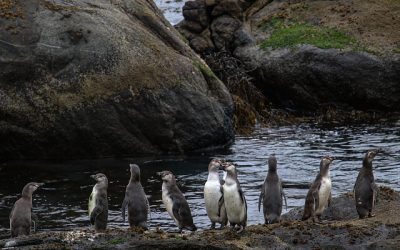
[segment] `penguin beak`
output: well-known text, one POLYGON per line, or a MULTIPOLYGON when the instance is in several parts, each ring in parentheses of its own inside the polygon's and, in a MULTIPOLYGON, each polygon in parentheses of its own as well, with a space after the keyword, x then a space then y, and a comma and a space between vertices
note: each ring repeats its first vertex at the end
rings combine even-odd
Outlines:
POLYGON ((336 158, 334 157, 330 157, 331 162, 332 161, 336 160, 336 158))
POLYGON ((96 175, 90 175, 91 178, 96 180, 96 175))
POLYGON ((220 170, 226 171, 226 167, 227 163, 225 162, 220 165, 220 170))
POLYGON ((158 172, 156 173, 158 176, 162 176, 163 172, 158 172))
POLYGON ((38 187, 40 187, 46 184, 44 183, 38 183, 38 187))

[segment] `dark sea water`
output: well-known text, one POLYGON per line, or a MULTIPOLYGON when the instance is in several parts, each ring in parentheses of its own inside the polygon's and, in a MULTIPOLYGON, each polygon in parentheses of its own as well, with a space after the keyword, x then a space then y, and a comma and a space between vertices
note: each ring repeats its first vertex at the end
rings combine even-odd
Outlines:
MULTIPOLYGON (((178 182, 190 205, 195 223, 199 229, 207 229, 210 224, 205 211, 203 196, 203 186, 207 178, 207 166, 212 156, 201 157, 169 157, 165 158, 117 159, 90 160, 59 162, 34 162, 30 161, 10 162, 1 166, 0 175, 0 230, 4 234, 9 226, 8 216, 24 185, 31 181, 47 183, 34 194, 33 207, 40 220, 39 230, 63 230, 78 227, 88 227, 87 204, 94 182, 89 175, 101 172, 109 177, 109 226, 114 227, 128 227, 127 223, 122 222, 120 209, 124 196, 125 188, 129 180, 128 163, 138 163, 142 170, 142 183, 151 205, 150 229, 158 227, 172 232, 177 228, 163 206, 161 199, 161 182, 156 174, 157 171, 170 170, 177 176, 178 182)), ((363 156, 368 149, 381 147, 386 151, 376 157, 374 163, 374 173, 378 185, 384 185, 400 191, 400 125, 392 126, 376 126, 343 127, 328 129, 306 125, 287 127, 258 129, 250 136, 238 136, 229 153, 215 156, 232 161, 238 165, 239 178, 248 203, 248 224, 263 223, 263 215, 257 211, 258 195, 267 170, 266 161, 269 154, 275 153, 278 160, 278 172, 283 181, 288 201, 288 209, 303 205, 308 186, 314 179, 318 172, 320 158, 325 155, 331 155, 340 158, 331 164, 331 175, 333 186, 333 196, 352 190, 363 156)))

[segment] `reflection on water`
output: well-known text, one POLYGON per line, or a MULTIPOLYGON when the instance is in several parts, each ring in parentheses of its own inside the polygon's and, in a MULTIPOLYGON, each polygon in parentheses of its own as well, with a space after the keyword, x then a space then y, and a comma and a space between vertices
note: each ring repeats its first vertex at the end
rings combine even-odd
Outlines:
MULTIPOLYGON (((40 218, 39 230, 62 229, 89 226, 87 211, 87 203, 94 181, 89 176, 100 171, 109 177, 109 224, 114 227, 128 227, 127 223, 122 223, 120 208, 129 178, 128 163, 138 163, 142 171, 142 183, 151 203, 151 213, 150 228, 158 227, 172 231, 176 230, 176 226, 166 211, 161 200, 161 182, 156 175, 156 172, 167 169, 172 171, 177 177, 181 190, 185 194, 193 213, 195 223, 199 229, 208 228, 210 223, 206 214, 203 199, 203 186, 207 178, 207 167, 210 157, 176 158, 107 159, 103 160, 57 162, 13 162, 1 166, 0 175, 0 231, 9 227, 8 217, 13 204, 19 196, 22 188, 29 180, 47 183, 34 194, 34 210, 40 218)), ((238 164, 239 178, 248 202, 249 224, 263 223, 263 215, 257 211, 258 194, 267 170, 265 163, 269 154, 275 153, 278 160, 278 172, 283 180, 288 201, 288 209, 303 205, 309 183, 313 181, 318 171, 320 157, 328 154, 340 158, 331 165, 331 174, 333 185, 333 196, 352 190, 364 153, 371 148, 382 147, 386 152, 377 156, 374 162, 375 177, 378 184, 388 186, 400 191, 400 127, 364 127, 325 129, 305 126, 258 129, 252 136, 236 138, 236 142, 227 155, 217 155, 238 164)))

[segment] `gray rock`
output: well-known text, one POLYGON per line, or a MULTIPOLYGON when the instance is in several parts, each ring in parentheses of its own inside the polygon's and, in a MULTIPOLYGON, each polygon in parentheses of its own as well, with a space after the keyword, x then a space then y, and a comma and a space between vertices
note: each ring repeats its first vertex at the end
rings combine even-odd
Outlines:
POLYGON ((185 19, 186 20, 196 22, 200 24, 203 28, 207 27, 209 23, 209 20, 206 6, 204 1, 190 1, 186 2, 182 9, 182 13, 185 19))
POLYGON ((0 76, 0 159, 31 158, 72 158, 173 153, 186 153, 224 147, 232 143, 234 137, 231 122, 233 107, 230 95, 224 86, 180 38, 178 34, 164 18, 152 1, 143 0, 87 1, 49 1, 28 0, 14 1, 0 10, 0 76))
MULTIPOLYGON (((326 208, 322 216, 322 220, 337 220, 335 221, 348 220, 357 219, 358 215, 355 208, 355 204, 354 197, 350 194, 344 194, 338 197, 332 198, 332 202, 330 207, 326 208)), ((303 207, 298 207, 291 210, 287 213, 281 216, 283 219, 290 220, 301 220, 303 213, 303 207)))
POLYGON ((243 15, 243 11, 240 5, 240 1, 238 0, 221 0, 219 4, 214 7, 211 13, 211 16, 216 17, 226 14, 236 18, 241 19, 243 15))
POLYGON ((312 46, 304 45, 289 49, 277 49, 264 51, 257 46, 239 47, 234 54, 250 67, 256 69, 253 75, 256 79, 257 85, 270 100, 277 104, 299 110, 315 111, 315 107, 333 104, 340 107, 364 110, 373 110, 396 111, 400 110, 400 55, 396 54, 386 58, 381 58, 362 52, 347 52, 334 49, 320 49, 312 46))
POLYGON ((213 20, 211 26, 211 33, 212 39, 216 48, 219 50, 223 50, 225 49, 229 50, 232 46, 234 35, 241 25, 240 21, 227 15, 223 15, 213 20))

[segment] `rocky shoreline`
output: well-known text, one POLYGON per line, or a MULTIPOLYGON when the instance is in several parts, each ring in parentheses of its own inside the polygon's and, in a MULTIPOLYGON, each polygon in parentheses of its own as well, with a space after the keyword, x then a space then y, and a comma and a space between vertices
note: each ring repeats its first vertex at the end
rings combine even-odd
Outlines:
POLYGON ((176 26, 194 50, 201 55, 218 76, 227 86, 234 97, 236 112, 235 119, 240 121, 235 124, 252 126, 255 120, 268 125, 276 123, 291 124, 303 116, 313 118, 323 117, 327 123, 368 122, 379 122, 379 116, 397 121, 399 117, 400 97, 399 79, 400 75, 400 33, 395 28, 400 20, 394 17, 400 13, 400 5, 394 1, 314 1, 301 0, 281 1, 196 0, 186 3, 183 9, 184 20, 176 26), (240 61, 236 64, 230 63, 223 68, 231 67, 241 74, 220 69, 221 59, 217 56, 222 53, 228 54, 223 61, 240 61), (276 116, 274 110, 278 109, 286 118, 276 116), (236 85, 231 83, 233 74, 237 84, 242 87, 238 90, 236 85))
POLYGON ((221 230, 206 230, 188 234, 169 233, 159 230, 144 231, 137 229, 109 229, 104 233, 96 233, 92 230, 86 229, 78 229, 69 231, 43 232, 34 233, 28 237, 0 240, 0 247, 12 246, 12 244, 19 244, 18 249, 163 249, 263 249, 267 248, 278 249, 397 249, 400 244, 400 218, 397 213, 400 206, 400 193, 389 188, 381 187, 378 202, 375 208, 375 217, 359 220, 355 211, 352 193, 343 194, 332 199, 332 205, 324 214, 322 223, 303 222, 298 220, 302 208, 297 208, 284 215, 281 223, 270 225, 251 225, 247 227, 245 232, 239 235, 227 229, 221 230))

